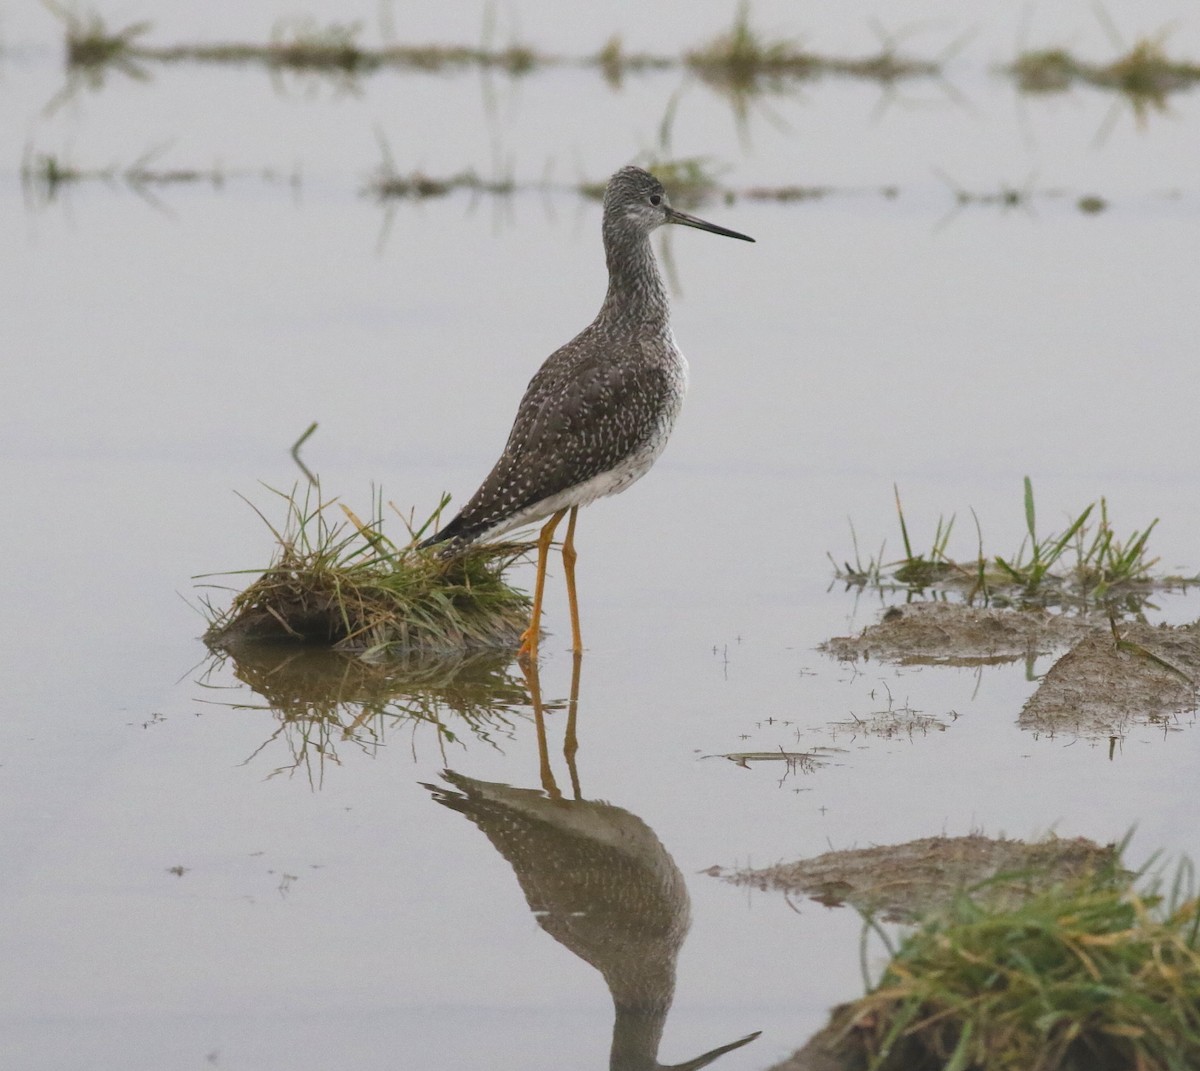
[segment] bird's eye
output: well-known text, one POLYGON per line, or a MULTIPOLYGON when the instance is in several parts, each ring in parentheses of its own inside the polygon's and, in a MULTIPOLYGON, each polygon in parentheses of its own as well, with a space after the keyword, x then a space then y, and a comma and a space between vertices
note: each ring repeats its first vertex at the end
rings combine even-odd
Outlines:
POLYGON ((651 205, 656 206, 661 205, 662 201, 662 196, 659 194, 652 194, 649 199, 651 205))

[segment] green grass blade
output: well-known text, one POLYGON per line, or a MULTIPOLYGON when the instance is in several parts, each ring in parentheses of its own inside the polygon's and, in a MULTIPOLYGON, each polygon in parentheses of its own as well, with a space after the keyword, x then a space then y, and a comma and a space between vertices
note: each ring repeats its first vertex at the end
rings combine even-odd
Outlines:
POLYGON ((911 561, 914 557, 912 550, 904 515, 898 490, 898 486, 894 484, 894 490, 895 502, 902 534, 902 538, 905 550, 905 559, 911 561))
POLYGON ((1036 534, 1036 521, 1033 489, 1030 477, 1027 474, 1024 478, 1024 507, 1027 527, 1032 544, 1035 561, 1038 554, 1038 546, 1036 534))

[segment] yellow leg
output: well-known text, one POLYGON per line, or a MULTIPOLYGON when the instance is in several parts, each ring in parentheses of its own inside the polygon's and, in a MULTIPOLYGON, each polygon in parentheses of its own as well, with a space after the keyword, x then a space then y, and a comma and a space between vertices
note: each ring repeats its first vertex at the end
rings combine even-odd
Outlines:
POLYGON ((533 605, 530 624, 522 635, 518 653, 518 657, 527 656, 531 661, 536 662, 540 629, 540 619, 548 555, 555 529, 568 509, 564 508, 553 514, 543 527, 538 538, 538 556, 533 605))
POLYGON ((562 548, 562 554, 569 604, 573 641, 572 651, 577 655, 583 652, 579 619, 575 577, 575 565, 577 556, 574 545, 574 534, 578 511, 578 507, 571 507, 567 532, 562 548))
POLYGON ((578 800, 582 798, 576 762, 576 755, 579 747, 577 733, 577 718, 580 675, 582 656, 581 652, 576 651, 573 656, 571 690, 568 706, 568 714, 563 751, 571 781, 574 799, 578 800))
POLYGON ((544 790, 551 799, 562 799, 562 794, 555 781, 550 764, 545 722, 544 709, 541 696, 538 667, 535 659, 527 664, 522 664, 521 669, 529 689, 531 704, 534 716, 538 750, 540 779, 544 790))

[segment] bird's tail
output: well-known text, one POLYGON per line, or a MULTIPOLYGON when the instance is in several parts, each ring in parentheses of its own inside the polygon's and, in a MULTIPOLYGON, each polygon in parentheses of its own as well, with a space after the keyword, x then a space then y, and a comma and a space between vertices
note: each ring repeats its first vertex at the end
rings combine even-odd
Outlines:
POLYGON ((460 513, 434 534, 417 545, 422 550, 438 547, 438 557, 453 557, 465 549, 481 535, 483 530, 465 524, 460 513))

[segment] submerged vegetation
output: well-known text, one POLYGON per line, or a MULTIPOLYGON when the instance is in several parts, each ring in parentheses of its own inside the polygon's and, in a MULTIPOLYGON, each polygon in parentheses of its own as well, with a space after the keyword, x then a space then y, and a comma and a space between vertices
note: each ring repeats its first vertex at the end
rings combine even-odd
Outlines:
POLYGON ((236 594, 227 610, 219 611, 207 604, 210 620, 204 639, 212 649, 230 650, 247 641, 290 641, 322 644, 368 656, 397 651, 454 651, 477 648, 512 649, 529 622, 529 597, 504 583, 503 571, 527 552, 527 543, 477 544, 450 558, 416 547, 422 537, 435 527, 443 504, 420 528, 409 525, 409 543, 397 546, 384 533, 382 495, 373 496, 371 517, 365 523, 343 505, 322 498, 318 483, 301 495, 276 493, 285 503, 286 521, 277 529, 260 513, 276 541, 275 558, 247 587, 236 594), (343 511, 340 518, 332 517, 336 505, 343 511))
POLYGON ((898 560, 885 564, 883 546, 878 554, 862 558, 852 524, 853 560, 844 559, 840 565, 830 556, 837 578, 853 586, 919 591, 928 589, 958 591, 971 603, 977 598, 994 605, 1064 605, 1082 609, 1137 610, 1152 591, 1185 586, 1197 582, 1197 578, 1163 577, 1153 571, 1159 560, 1149 555, 1147 543, 1158 519, 1120 539, 1109 517, 1107 501, 1103 498, 1080 511, 1061 532, 1039 531, 1033 488, 1029 477, 1024 478, 1024 515, 1027 534, 1014 555, 985 553, 976 518, 978 552, 973 560, 952 560, 947 549, 956 518, 939 517, 928 550, 915 549, 897 488, 895 498, 904 555, 898 560))
POLYGON ((626 51, 620 35, 615 33, 594 57, 594 62, 611 87, 620 88, 626 73, 637 73, 646 71, 667 69, 675 65, 670 58, 644 53, 631 53, 626 51))
MULTIPOLYGON (((229 180, 242 176, 216 168, 163 167, 155 163, 162 150, 150 151, 128 165, 111 164, 105 167, 85 167, 75 164, 64 155, 27 148, 21 164, 20 177, 27 202, 34 205, 45 205, 53 202, 65 191, 78 184, 97 181, 110 185, 119 185, 153 202, 153 190, 167 186, 205 184, 219 189, 229 180)), ((298 174, 287 176, 267 170, 256 176, 267 182, 289 182, 294 185, 298 182, 298 174)))
MULTIPOLYGON (((674 56, 631 51, 616 34, 591 55, 553 56, 517 40, 498 41, 490 11, 478 44, 366 44, 361 22, 321 22, 302 15, 278 22, 265 42, 208 42, 164 45, 147 42, 152 26, 144 21, 112 29, 99 14, 55 0, 45 4, 63 23, 68 84, 47 109, 54 110, 80 86, 100 87, 109 69, 146 82, 150 63, 259 64, 278 81, 286 71, 301 77, 329 75, 339 87, 354 89, 357 79, 385 69, 418 73, 499 72, 515 77, 553 68, 594 69, 616 88, 628 74, 669 71, 691 75, 726 95, 743 134, 751 102, 764 94, 789 92, 798 85, 826 75, 866 80, 887 88, 906 78, 942 78, 944 63, 963 43, 956 40, 935 59, 912 58, 900 52, 900 37, 873 24, 879 50, 859 57, 825 55, 789 38, 769 35, 753 24, 749 2, 739 3, 729 29, 674 56)), ((1124 94, 1140 118, 1149 105, 1162 110, 1167 95, 1200 82, 1200 64, 1169 59, 1161 37, 1143 39, 1109 63, 1088 63, 1059 48, 1025 51, 1007 69, 1023 92, 1048 93, 1082 83, 1124 94)), ((792 181, 737 190, 719 182, 720 165, 704 156, 676 157, 661 143, 640 162, 663 180, 682 204, 742 198, 786 204, 804 202, 835 194, 876 193, 890 200, 901 192, 892 184, 873 190, 843 190, 792 181)), ((398 167, 385 150, 385 161, 366 179, 364 193, 381 201, 430 199, 457 193, 503 197, 524 189, 545 188, 549 183, 516 183, 509 164, 493 179, 470 167, 448 174, 431 174, 418 167, 398 167)), ((28 187, 37 187, 46 203, 65 185, 95 179, 118 180, 142 193, 153 185, 204 180, 220 185, 220 174, 205 168, 157 169, 64 166, 60 154, 37 152, 35 165, 23 172, 28 187)), ((1050 190, 1004 184, 993 190, 970 190, 948 179, 957 209, 975 205, 1032 210, 1034 199, 1068 197, 1081 214, 1092 216, 1110 207, 1107 199, 1093 191, 1050 190)), ((605 180, 584 179, 568 187, 588 197, 601 196, 605 180)))
MULTIPOLYGON (((962 45, 956 41, 935 60, 902 55, 895 37, 875 27, 881 43, 877 53, 854 57, 825 55, 788 38, 767 36, 751 23, 749 3, 740 3, 729 29, 681 54, 668 55, 629 51, 617 33, 590 55, 556 57, 517 40, 496 44, 490 13, 479 44, 364 43, 361 22, 322 24, 311 18, 297 17, 277 23, 266 42, 213 42, 158 45, 145 41, 153 26, 146 20, 111 29, 99 14, 52 0, 43 2, 63 22, 67 72, 95 88, 102 84, 105 70, 116 69, 135 79, 147 81, 147 63, 257 64, 273 72, 326 73, 340 79, 363 77, 384 69, 436 73, 464 70, 497 71, 515 78, 551 68, 571 67, 597 70, 611 87, 619 88, 627 75, 672 70, 688 72, 729 96, 739 117, 744 118, 748 100, 760 94, 785 92, 797 84, 831 74, 890 86, 903 79, 942 77, 945 59, 962 45)), ((1165 110, 1168 95, 1193 88, 1200 80, 1200 63, 1169 57, 1161 34, 1142 38, 1107 62, 1087 61, 1057 47, 1025 50, 1004 68, 1021 92, 1045 95, 1081 85, 1116 93, 1127 99, 1140 119, 1150 109, 1165 110)), ((1115 40, 1116 34, 1106 16, 1102 17, 1115 40)))
POLYGON ((766 82, 787 76, 795 78, 812 77, 818 70, 819 61, 816 56, 805 52, 793 41, 764 39, 750 24, 748 3, 741 3, 738 8, 732 28, 709 43, 686 54, 685 63, 710 83, 739 92, 759 89, 766 82))
MULTIPOLYGON (((54 202, 60 193, 74 186, 95 182, 126 188, 152 201, 151 191, 172 185, 204 184, 220 190, 233 180, 249 179, 301 188, 303 179, 299 169, 260 168, 234 171, 216 167, 161 167, 153 162, 162 150, 153 150, 131 163, 88 166, 72 162, 65 153, 27 148, 19 176, 31 202, 39 206, 54 202)), ((383 204, 399 201, 421 201, 465 194, 470 197, 506 198, 521 192, 572 193, 593 201, 602 199, 608 176, 565 184, 546 181, 520 182, 509 169, 490 177, 470 167, 448 174, 433 174, 418 168, 402 170, 385 143, 381 159, 362 182, 361 192, 383 204)), ((889 201, 899 198, 901 190, 895 185, 866 190, 790 183, 739 188, 721 183, 722 167, 709 157, 676 157, 660 146, 642 153, 635 161, 664 181, 677 205, 688 207, 718 200, 730 206, 741 199, 785 205, 836 197, 877 196, 889 201)), ((1034 196, 1061 197, 1065 191, 1016 190, 1004 187, 995 192, 972 192, 950 183, 956 208, 972 205, 1029 208, 1034 196)), ((1074 205, 1083 214, 1092 215, 1105 211, 1109 204, 1103 197, 1090 193, 1077 196, 1074 205)))
MULTIPOLYGON (((941 76, 942 61, 902 56, 893 38, 879 30, 880 51, 860 57, 837 57, 816 52, 791 39, 766 36, 751 24, 749 3, 740 3, 730 29, 678 56, 629 51, 616 33, 593 54, 576 57, 551 56, 517 40, 494 46, 489 25, 481 45, 385 44, 374 46, 363 43, 361 22, 323 24, 305 16, 278 22, 265 43, 239 42, 154 45, 144 41, 153 24, 143 20, 117 29, 110 28, 99 14, 44 0, 64 25, 67 69, 95 72, 112 65, 143 78, 138 62, 243 64, 256 63, 272 68, 360 75, 386 68, 430 72, 469 68, 501 71, 515 77, 551 67, 596 68, 612 86, 619 87, 627 74, 676 69, 690 70, 712 86, 740 96, 781 89, 791 82, 835 75, 891 84, 902 79, 941 76)), ((1089 62, 1062 48, 1026 49, 1006 69, 1021 91, 1036 94, 1062 92, 1077 84, 1117 92, 1135 101, 1162 107, 1168 94, 1189 89, 1200 83, 1200 63, 1170 58, 1162 35, 1142 38, 1109 62, 1089 62)))
POLYGON ((686 54, 683 63, 708 83, 737 95, 747 95, 781 87, 785 80, 809 79, 829 74, 860 78, 887 84, 903 78, 937 76, 941 71, 937 62, 901 57, 891 42, 886 42, 878 54, 859 58, 832 57, 805 50, 796 42, 785 39, 768 39, 751 26, 747 1, 738 6, 732 28, 709 43, 686 54))
POLYGON ((1080 59, 1063 49, 1032 50, 1021 53, 1008 69, 1022 91, 1041 94, 1062 92, 1078 84, 1120 93, 1131 101, 1140 112, 1148 104, 1162 110, 1169 94, 1194 87, 1200 80, 1200 63, 1172 60, 1166 53, 1163 40, 1159 37, 1139 40, 1127 52, 1106 63, 1094 63, 1080 59))
POLYGON ((70 69, 95 69, 112 64, 130 64, 138 61, 234 64, 258 63, 268 67, 364 74, 386 67, 433 71, 469 66, 501 69, 515 76, 555 61, 517 43, 499 48, 461 46, 389 45, 374 48, 360 43, 361 23, 320 24, 309 18, 295 18, 278 23, 267 43, 206 43, 159 46, 142 43, 141 39, 152 27, 147 21, 111 31, 98 14, 81 15, 51 3, 50 8, 63 20, 66 30, 66 62, 70 69))
POLYGON ((138 39, 151 29, 152 24, 147 21, 139 21, 116 31, 109 31, 101 16, 94 12, 82 12, 77 9, 63 7, 52 0, 44 0, 48 9, 64 22, 67 66, 73 68, 97 68, 126 61, 139 51, 138 39))
POLYGON ((258 63, 271 68, 366 74, 385 68, 437 72, 468 67, 519 76, 544 68, 568 66, 597 68, 611 85, 618 88, 626 74, 677 68, 692 70, 712 84, 740 91, 761 78, 803 78, 832 73, 889 83, 901 78, 938 74, 938 63, 902 58, 889 44, 878 55, 857 59, 824 56, 802 50, 786 41, 767 41, 750 27, 748 4, 740 6, 731 31, 681 57, 627 52, 619 35, 612 36, 593 56, 556 57, 519 42, 493 47, 489 25, 480 46, 386 44, 374 47, 361 43, 362 25, 356 22, 322 25, 307 17, 280 22, 267 43, 203 43, 160 46, 141 40, 152 27, 146 21, 112 31, 96 13, 81 14, 50 2, 50 9, 64 22, 67 68, 96 71, 108 65, 127 66, 136 62, 258 63))
POLYGON ((511 194, 517 188, 511 176, 488 180, 484 179, 473 170, 466 170, 456 175, 441 178, 430 176, 419 170, 405 174, 399 170, 388 143, 380 133, 378 138, 382 155, 381 163, 366 184, 365 191, 378 200, 405 199, 420 200, 447 196, 457 190, 467 190, 477 194, 485 193, 500 196, 511 194))

